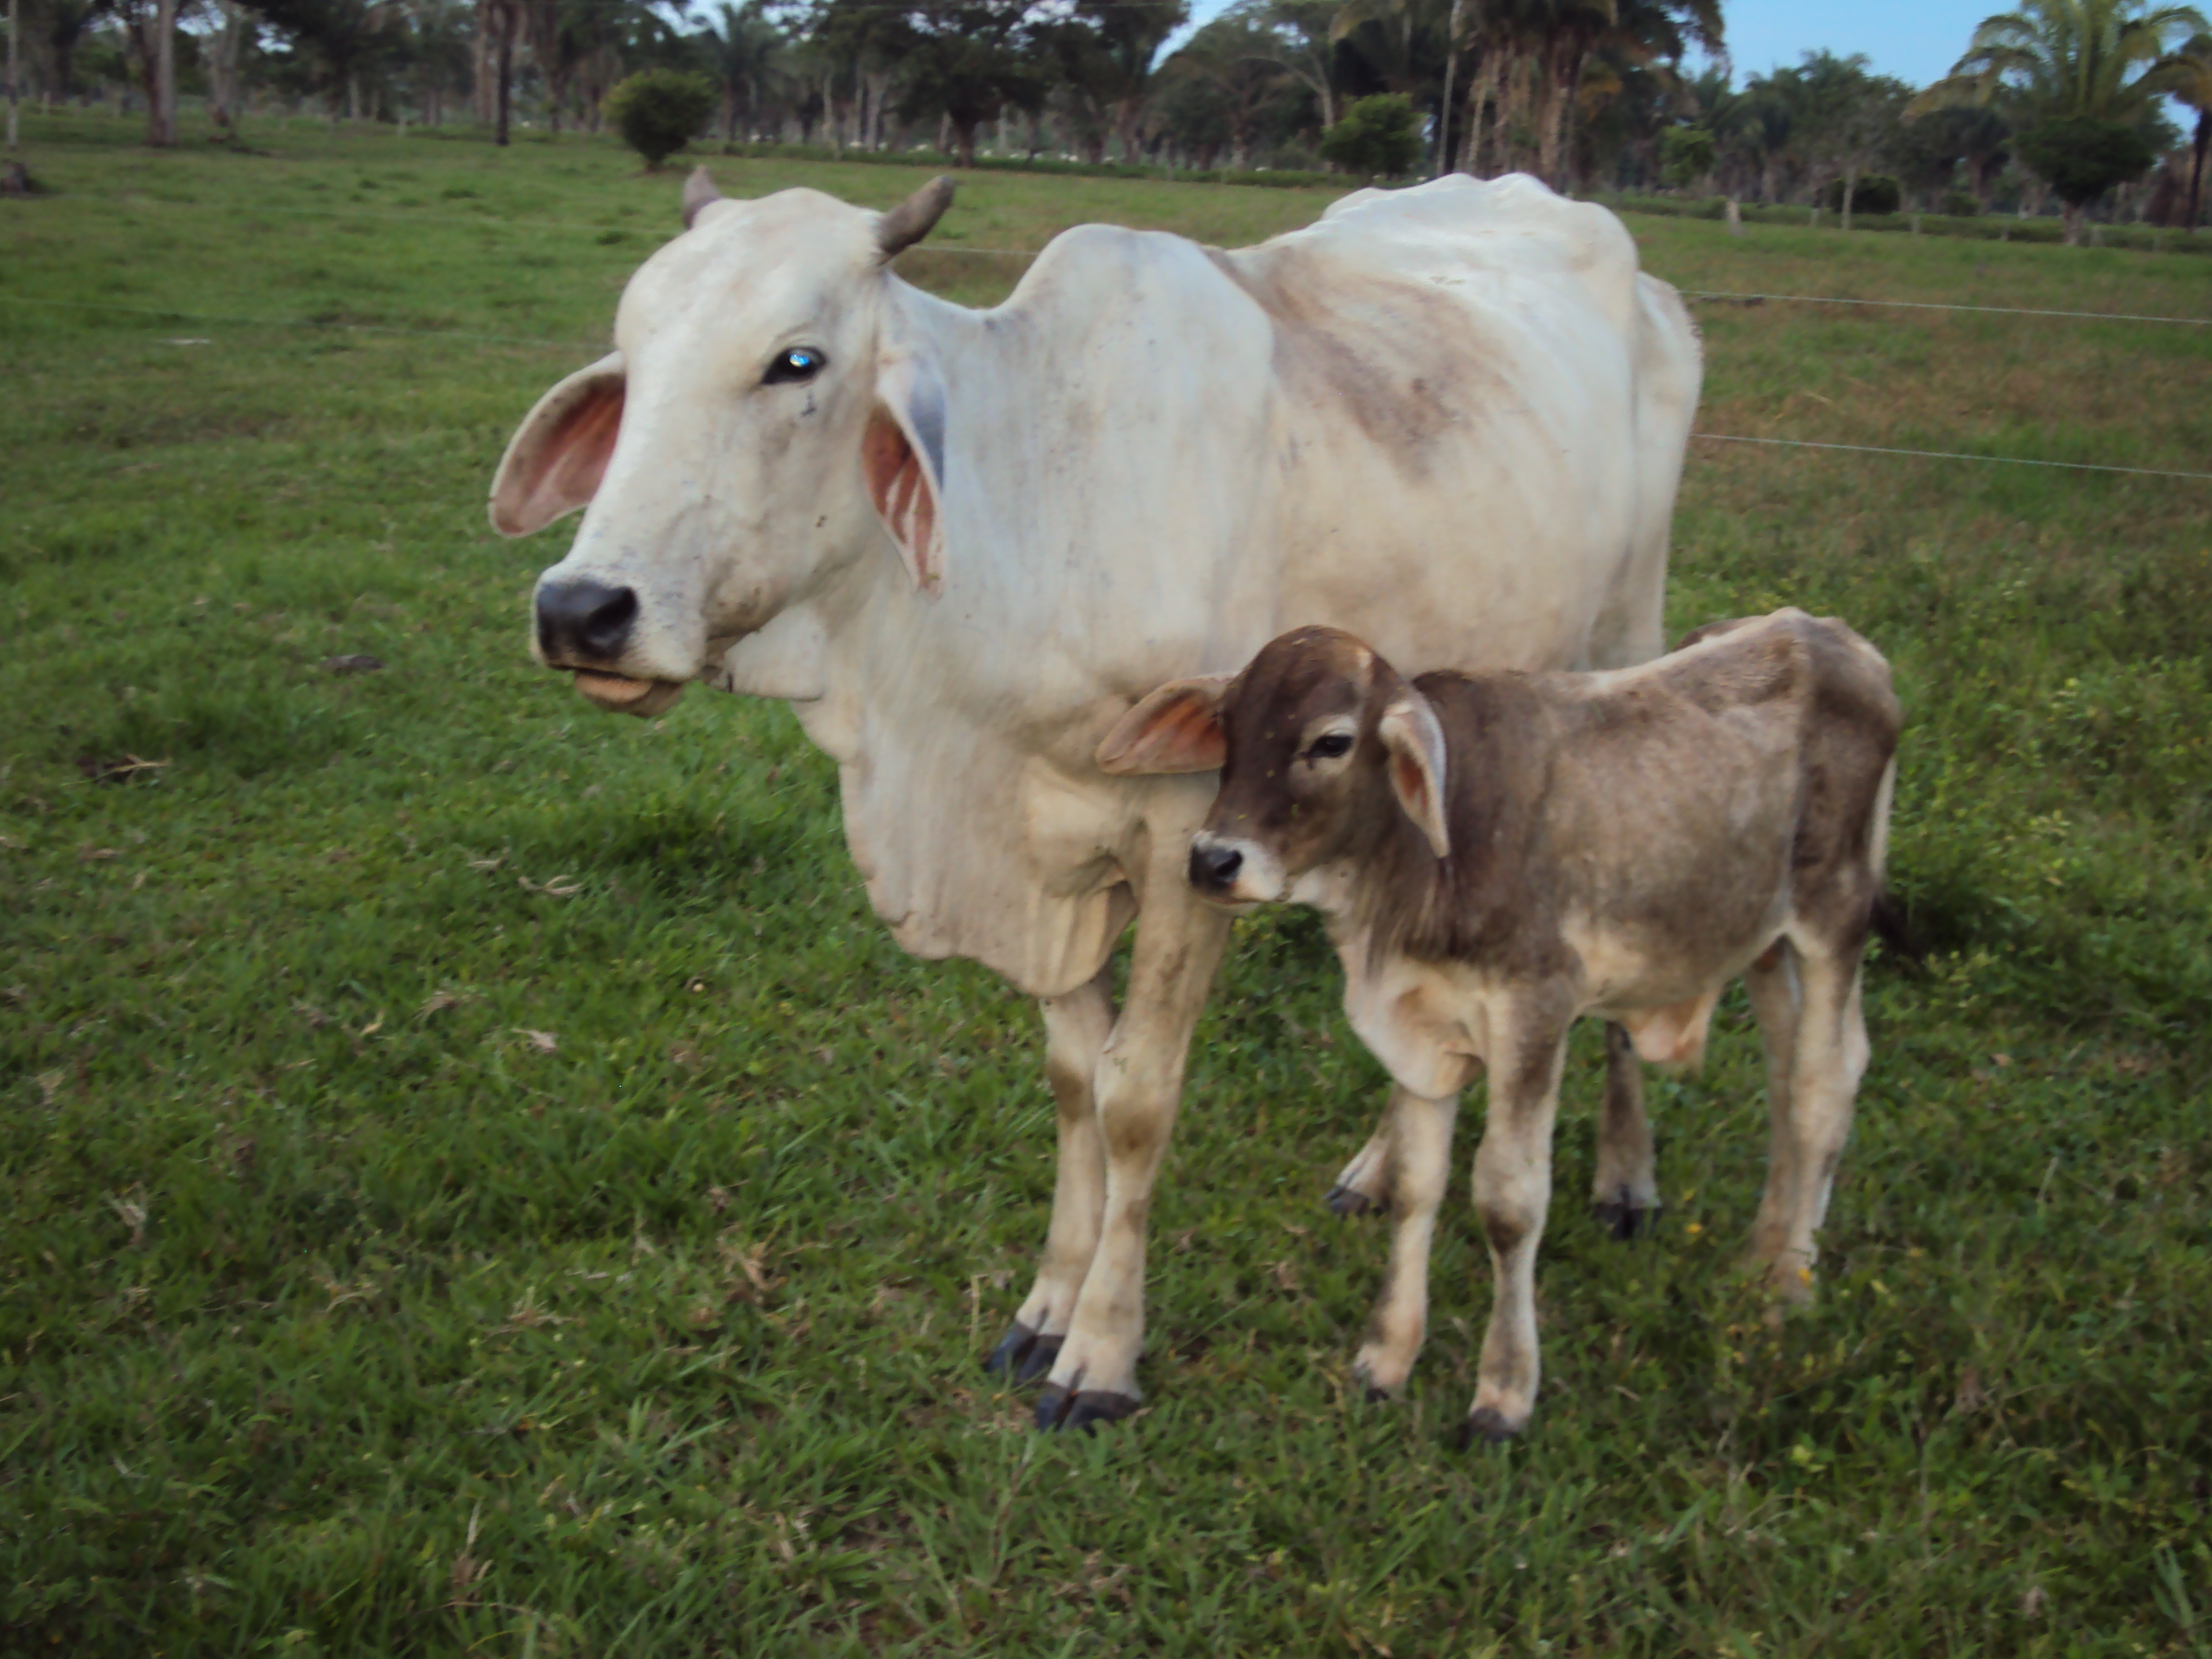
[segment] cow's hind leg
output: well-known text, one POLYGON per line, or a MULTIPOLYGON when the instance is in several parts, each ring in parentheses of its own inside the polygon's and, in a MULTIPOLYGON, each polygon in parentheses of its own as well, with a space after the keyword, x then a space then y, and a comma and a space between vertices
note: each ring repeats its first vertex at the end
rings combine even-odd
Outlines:
POLYGON ((1641 1066, 1628 1031, 1619 1024, 1607 1024, 1607 1082, 1598 1127, 1593 1203, 1595 1218, 1614 1239, 1627 1240, 1655 1230, 1662 1203, 1656 1183, 1654 1139, 1646 1109, 1641 1066))
POLYGON ((1066 1338, 1036 1407, 1038 1427, 1083 1427, 1128 1414, 1139 1401, 1134 1372, 1143 1341, 1146 1232, 1152 1189, 1176 1114, 1189 1041, 1228 937, 1229 919, 1192 893, 1184 877, 1181 840, 1147 872, 1124 1007, 1099 1060, 1094 1085, 1105 1161, 1105 1192, 1100 1237, 1066 1338))
POLYGON ((1391 1154, 1394 1130, 1403 1101, 1418 1099, 1394 1084, 1379 1124, 1359 1153, 1340 1172, 1324 1201, 1331 1212, 1341 1217, 1355 1217, 1376 1212, 1391 1206, 1393 1195, 1389 1183, 1392 1167, 1391 1154))
POLYGON ((1811 1297, 1817 1241, 1854 1113, 1856 1092, 1869 1057, 1860 995, 1862 945, 1838 950, 1820 940, 1794 937, 1781 967, 1796 970, 1787 1006, 1773 987, 1759 988, 1754 969, 1754 1005, 1771 1034, 1766 1001, 1772 1000, 1777 1025, 1787 1019, 1787 1043, 1768 1035, 1773 1115, 1771 1163, 1751 1252, 1754 1263, 1765 1267, 1773 1291, 1787 1300, 1802 1302, 1811 1297))
POLYGON ((1013 1323, 984 1363, 987 1371, 1026 1382, 1048 1373, 1056 1358, 1097 1243, 1105 1196, 1105 1164, 1092 1087, 1097 1064, 1114 1024, 1109 965, 1091 981, 1063 997, 1040 999, 1047 1039, 1045 1070, 1057 1112, 1058 1168, 1048 1237, 1036 1281, 1013 1323))
POLYGON ((1388 1277, 1353 1369, 1367 1385, 1370 1400, 1394 1395, 1407 1379, 1425 1338, 1428 1268, 1436 1216, 1449 1177, 1456 1096, 1429 1100, 1401 1090, 1394 1093, 1386 1178, 1396 1216, 1388 1277))

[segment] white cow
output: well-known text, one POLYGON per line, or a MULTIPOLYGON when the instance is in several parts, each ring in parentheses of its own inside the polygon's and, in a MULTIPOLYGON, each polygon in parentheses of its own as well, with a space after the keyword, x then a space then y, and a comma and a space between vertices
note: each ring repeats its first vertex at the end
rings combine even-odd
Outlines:
MULTIPOLYGON (((952 193, 942 179, 884 216, 799 189, 748 202, 720 199, 701 171, 686 190, 687 230, 641 267, 621 299, 612 354, 553 387, 516 433, 492 489, 494 525, 519 535, 586 507, 572 548, 537 588, 537 653, 602 706, 655 714, 693 680, 792 702, 810 738, 839 763, 847 841, 876 908, 909 951, 980 960, 1042 1000, 1060 1141, 1057 1186, 1041 1270, 993 1364, 1046 1380, 1039 1425, 1086 1425, 1135 1407, 1148 1200, 1178 1105, 1187 1048, 1229 927, 1183 878, 1188 846, 1214 793, 1211 777, 1109 778, 1093 763, 1099 739, 1139 697, 1167 680, 1237 666, 1285 628, 1321 622, 1354 630, 1407 670, 1626 665, 1658 654, 1669 521, 1701 373, 1695 332, 1672 289, 1638 272, 1633 243, 1614 216, 1522 177, 1351 194, 1308 228, 1232 253, 1167 234, 1082 226, 1054 240, 1003 306, 979 313, 942 302, 895 277, 889 259, 928 231, 952 193), (1109 956, 1139 918, 1123 1007, 1110 1001, 1109 956)), ((1632 1059, 1619 1058, 1601 1139, 1599 1197, 1632 1212, 1657 1203, 1632 1059)), ((1375 1198, 1371 1168, 1346 1176, 1375 1198)))

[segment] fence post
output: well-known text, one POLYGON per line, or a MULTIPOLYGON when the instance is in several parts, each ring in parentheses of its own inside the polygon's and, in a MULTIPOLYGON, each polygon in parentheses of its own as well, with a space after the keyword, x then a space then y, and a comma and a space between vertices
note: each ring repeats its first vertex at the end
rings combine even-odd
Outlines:
POLYGON ((1917 237, 1921 233, 1921 215, 1916 211, 1911 217, 1911 234, 1917 237))
POLYGON ((1732 196, 1727 199, 1725 215, 1728 228, 1730 234, 1740 237, 1743 234, 1739 201, 1732 196))
POLYGON ((1820 210, 1817 204, 1811 208, 1808 222, 1808 228, 1817 228, 1819 224, 1820 210))

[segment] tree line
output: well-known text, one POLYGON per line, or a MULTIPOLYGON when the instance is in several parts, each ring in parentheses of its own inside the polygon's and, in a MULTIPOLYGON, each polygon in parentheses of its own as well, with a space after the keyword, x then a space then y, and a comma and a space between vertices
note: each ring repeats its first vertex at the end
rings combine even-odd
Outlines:
POLYGON ((1863 58, 1821 52, 1736 83, 1728 63, 1721 0, 1241 0, 1165 51, 1188 21, 1187 0, 711 0, 694 9, 658 0, 19 0, 30 88, 51 102, 132 89, 155 143, 175 143, 178 88, 199 94, 218 132, 257 100, 338 119, 480 123, 502 144, 520 121, 547 132, 599 128, 614 85, 641 70, 687 71, 712 91, 703 137, 827 145, 833 151, 935 148, 970 164, 980 152, 1155 167, 1533 173, 1563 190, 1688 190, 1759 202, 1832 203, 1844 216, 1899 204, 1956 211, 2062 201, 2069 228, 2118 185, 2142 208, 2166 180, 2158 211, 2173 222, 2197 222, 2212 91, 2212 35, 2195 9, 2134 0, 2037 0, 1983 23, 1950 76, 1925 89, 1873 73, 1863 58), (2166 112, 2170 97, 2198 113, 2188 147, 2166 112))

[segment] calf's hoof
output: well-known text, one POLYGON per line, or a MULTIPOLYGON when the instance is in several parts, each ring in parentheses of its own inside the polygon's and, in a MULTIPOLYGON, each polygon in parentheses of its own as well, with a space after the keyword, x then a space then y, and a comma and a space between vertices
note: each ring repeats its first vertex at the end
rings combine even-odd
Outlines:
POLYGON ((1474 1410, 1460 1426, 1455 1437, 1456 1447, 1462 1451, 1478 1443, 1499 1444, 1517 1437, 1525 1425, 1515 1426, 1495 1407, 1484 1407, 1474 1410))
POLYGON ((1079 1430, 1086 1433, 1094 1432, 1097 1424, 1121 1420, 1137 1411, 1141 1402, 1133 1396, 1113 1392, 1089 1390, 1071 1391, 1059 1385, 1048 1384, 1040 1393, 1036 1407, 1035 1426, 1041 1431, 1079 1430))
POLYGON ((1620 1188, 1613 1196, 1594 1201, 1593 1215, 1608 1237, 1616 1241, 1625 1242, 1656 1233, 1662 1206, 1655 1199, 1646 1203, 1637 1200, 1626 1187, 1620 1188))
POLYGON ((983 1362, 987 1374, 1006 1377, 1013 1382, 1026 1382, 1049 1374, 1064 1340, 1062 1336, 1045 1336, 1017 1321, 983 1362))
POLYGON ((1352 1187, 1340 1184, 1332 1188, 1326 1198, 1327 1207, 1334 1214, 1341 1218, 1357 1218, 1377 1212, 1383 1207, 1380 1202, 1352 1187))
POLYGON ((1364 1398, 1366 1402, 1371 1404, 1389 1404, 1396 1398, 1390 1391, 1370 1382, 1366 1386, 1364 1398))

